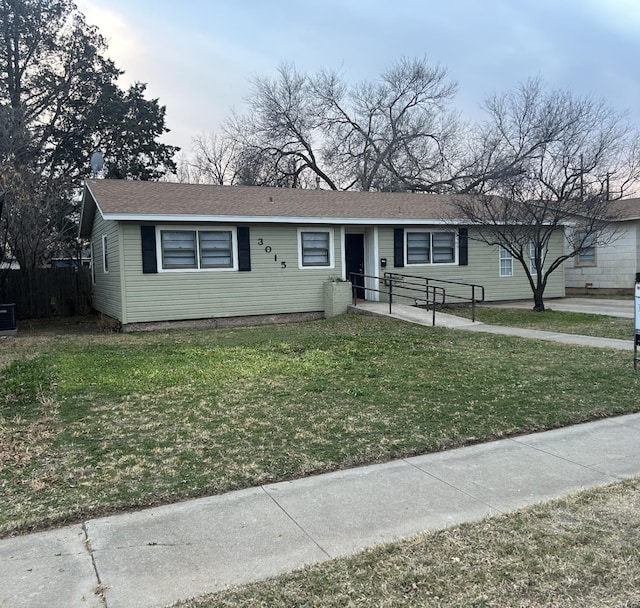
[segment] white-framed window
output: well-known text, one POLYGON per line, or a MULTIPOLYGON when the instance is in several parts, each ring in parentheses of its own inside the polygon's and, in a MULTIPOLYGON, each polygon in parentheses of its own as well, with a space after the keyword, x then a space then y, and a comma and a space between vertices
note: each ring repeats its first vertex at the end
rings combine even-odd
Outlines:
MULTIPOLYGON (((536 244, 532 240, 529 245, 529 254, 530 272, 532 276, 537 276, 537 271, 535 261, 536 244)), ((541 254, 541 265, 544 266, 544 251, 541 254)))
POLYGON ((200 268, 229 268, 233 266, 233 236, 231 230, 225 230, 207 231, 198 231, 199 240, 200 268))
POLYGON ((456 263, 456 234, 452 231, 431 231, 409 230, 406 233, 406 261, 407 265, 450 264, 456 263))
POLYGON ((596 266, 596 255, 595 234, 593 233, 588 234, 584 232, 579 232, 577 236, 577 243, 583 242, 583 246, 576 258, 576 265, 585 266, 596 266))
POLYGON ((509 251, 501 245, 499 247, 499 277, 509 277, 513 276, 513 258, 509 251))
POLYGON ((324 229, 300 228, 298 231, 298 265, 300 269, 319 268, 334 268, 334 236, 333 229, 324 229))
POLYGON ((104 274, 109 272, 109 267, 108 244, 108 240, 107 235, 102 235, 102 252, 103 270, 104 274))
POLYGON ((158 244, 161 263, 159 270, 164 271, 233 270, 237 270, 237 244, 235 228, 223 227, 214 229, 183 227, 163 227, 158 229, 159 233, 158 244))

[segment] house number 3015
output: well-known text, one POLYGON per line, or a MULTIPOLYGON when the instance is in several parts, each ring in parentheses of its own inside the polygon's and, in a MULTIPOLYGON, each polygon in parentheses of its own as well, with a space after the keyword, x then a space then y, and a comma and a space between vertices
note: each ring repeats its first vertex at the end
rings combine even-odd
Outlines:
MULTIPOLYGON (((264 245, 264 240, 260 237, 257 242, 259 246, 264 246, 264 252, 268 254, 272 253, 272 247, 268 245, 264 245)), ((285 261, 281 261, 280 263, 281 269, 285 269, 287 266, 285 261)), ((274 262, 278 262, 278 258, 277 254, 274 254, 274 262)))

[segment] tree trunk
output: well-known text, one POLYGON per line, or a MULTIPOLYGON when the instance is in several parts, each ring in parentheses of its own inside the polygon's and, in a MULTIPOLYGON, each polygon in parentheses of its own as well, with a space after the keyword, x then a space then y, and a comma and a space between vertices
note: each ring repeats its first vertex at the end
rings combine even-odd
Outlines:
POLYGON ((543 298, 543 289, 536 288, 533 292, 534 300, 533 312, 544 312, 545 308, 543 298))

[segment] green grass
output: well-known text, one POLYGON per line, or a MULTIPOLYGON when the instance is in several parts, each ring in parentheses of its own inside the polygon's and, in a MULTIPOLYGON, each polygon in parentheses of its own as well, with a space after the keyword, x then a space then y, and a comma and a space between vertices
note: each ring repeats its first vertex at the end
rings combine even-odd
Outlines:
MULTIPOLYGON (((488 324, 509 326, 591 336, 628 340, 634 340, 634 321, 631 319, 592 314, 550 310, 540 313, 531 310, 519 308, 499 308, 477 307, 475 312, 476 320, 488 324)), ((460 316, 471 318, 471 309, 459 307, 444 311, 460 316)))
POLYGON ((415 608, 429 606, 444 608, 476 607, 635 608, 640 605, 640 480, 636 479, 604 488, 580 493, 563 500, 555 501, 476 523, 460 525, 434 533, 424 533, 402 542, 374 547, 353 556, 316 565, 266 581, 233 589, 175 605, 182 608, 304 607, 333 608, 365 606, 415 608))
POLYGON ((638 382, 629 353, 569 346, 486 334, 473 334, 355 315, 304 324, 225 330, 111 334, 24 331, 7 343, 0 380, 0 534, 36 529, 119 510, 146 506, 456 446, 638 410, 638 382))

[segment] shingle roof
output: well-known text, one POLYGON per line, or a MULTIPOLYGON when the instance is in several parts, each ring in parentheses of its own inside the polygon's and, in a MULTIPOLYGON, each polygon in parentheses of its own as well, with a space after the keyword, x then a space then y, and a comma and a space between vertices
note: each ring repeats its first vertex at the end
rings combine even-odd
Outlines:
POLYGON ((86 182, 86 186, 105 217, 112 219, 135 219, 140 216, 199 216, 263 218, 372 219, 395 219, 438 220, 451 217, 453 207, 449 196, 432 194, 349 192, 314 189, 297 189, 264 187, 200 185, 160 182, 117 180, 98 180, 86 182))
POLYGON ((610 203, 613 212, 620 221, 640 219, 640 198, 633 198, 631 199, 625 199, 614 201, 610 203))
MULTIPOLYGON (((456 222, 454 197, 449 195, 400 193, 336 191, 317 189, 298 189, 265 187, 201 185, 161 182, 106 179, 86 182, 80 231, 82 236, 89 236, 96 204, 105 219, 143 221, 188 221, 319 222, 335 222, 353 224, 398 224, 456 222)), ((640 219, 640 198, 610 202, 618 220, 640 219)), ((464 218, 458 218, 457 223, 464 223, 464 218)))

